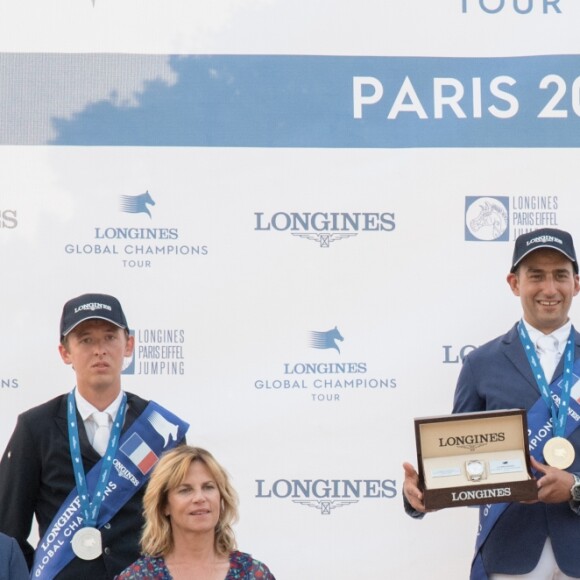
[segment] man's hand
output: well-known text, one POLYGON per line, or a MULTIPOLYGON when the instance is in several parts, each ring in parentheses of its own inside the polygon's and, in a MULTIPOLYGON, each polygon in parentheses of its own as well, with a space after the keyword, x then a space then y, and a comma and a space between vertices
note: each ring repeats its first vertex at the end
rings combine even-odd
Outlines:
POLYGON ((532 467, 542 474, 537 480, 538 494, 538 500, 545 503, 557 503, 566 502, 571 499, 570 489, 574 483, 574 478, 572 474, 563 470, 543 464, 531 457, 531 461, 532 467))
POLYGON ((423 495, 418 486, 419 482, 419 477, 417 472, 413 466, 408 462, 403 463, 403 467, 405 474, 403 486, 403 492, 408 501, 415 510, 423 513, 427 512, 423 502, 423 495))

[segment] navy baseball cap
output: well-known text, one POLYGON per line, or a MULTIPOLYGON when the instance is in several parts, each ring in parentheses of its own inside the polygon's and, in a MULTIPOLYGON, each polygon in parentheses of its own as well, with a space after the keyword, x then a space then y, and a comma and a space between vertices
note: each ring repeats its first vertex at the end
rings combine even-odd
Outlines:
POLYGON ((128 325, 120 303, 115 297, 104 294, 91 293, 79 296, 68 301, 63 308, 60 324, 60 335, 62 339, 81 323, 90 319, 99 319, 107 321, 123 329, 128 329, 128 325))
POLYGON ((518 266, 525 257, 534 251, 541 248, 548 248, 558 251, 571 261, 573 266, 574 272, 578 274, 578 265, 572 237, 568 232, 562 230, 551 228, 544 228, 525 233, 516 238, 512 262, 512 266, 510 272, 514 273, 518 266))

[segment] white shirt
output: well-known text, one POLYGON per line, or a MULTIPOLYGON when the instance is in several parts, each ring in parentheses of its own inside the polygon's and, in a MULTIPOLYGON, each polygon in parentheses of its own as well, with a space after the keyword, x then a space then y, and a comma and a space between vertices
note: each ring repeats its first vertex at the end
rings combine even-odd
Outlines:
MULTIPOLYGON (((92 445, 97 426, 96 422, 93 420, 92 415, 94 412, 99 410, 95 407, 82 396, 77 388, 75 391, 75 400, 77 409, 83 421, 88 438, 92 445)), ((121 403, 123 395, 123 391, 121 391, 117 397, 104 411, 109 414, 109 433, 121 403)))
MULTIPOLYGON (((557 360, 559 361, 565 349, 567 340, 570 334, 572 324, 569 319, 565 324, 551 333, 549 334, 555 338, 557 345, 557 360)), ((521 320, 525 326, 531 341, 536 348, 536 352, 538 352, 537 343, 539 337, 545 334, 533 327, 523 319, 521 320)), ((549 383, 552 376, 546 377, 549 383)), ((540 356, 540 361, 542 364, 542 360, 540 356)))

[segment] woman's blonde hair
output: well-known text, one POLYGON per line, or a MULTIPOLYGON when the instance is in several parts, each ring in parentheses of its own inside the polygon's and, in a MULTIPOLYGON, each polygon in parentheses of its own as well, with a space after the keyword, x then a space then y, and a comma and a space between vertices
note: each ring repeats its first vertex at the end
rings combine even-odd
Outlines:
POLYGON ((180 445, 162 456, 152 473, 144 495, 144 512, 145 523, 141 540, 141 546, 144 553, 150 556, 166 556, 174 547, 170 520, 165 514, 169 491, 178 487, 183 481, 191 464, 195 461, 203 463, 216 483, 220 494, 220 516, 215 528, 215 541, 214 545, 217 555, 227 555, 237 547, 232 525, 238 518, 238 500, 237 495, 231 484, 227 473, 209 452, 201 448, 184 445, 180 445))

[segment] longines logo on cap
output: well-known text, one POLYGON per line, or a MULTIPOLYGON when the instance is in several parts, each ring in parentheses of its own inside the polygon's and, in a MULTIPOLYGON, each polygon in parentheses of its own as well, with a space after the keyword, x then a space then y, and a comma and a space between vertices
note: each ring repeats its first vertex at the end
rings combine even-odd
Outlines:
POLYGON ((563 241, 559 238, 549 235, 541 235, 534 238, 526 242, 526 246, 530 246, 530 245, 539 243, 542 244, 548 242, 554 242, 563 245, 563 241))
POLYGON ((79 306, 75 308, 74 312, 77 313, 81 311, 87 311, 105 310, 112 311, 111 306, 104 304, 92 302, 93 303, 87 303, 79 306))

